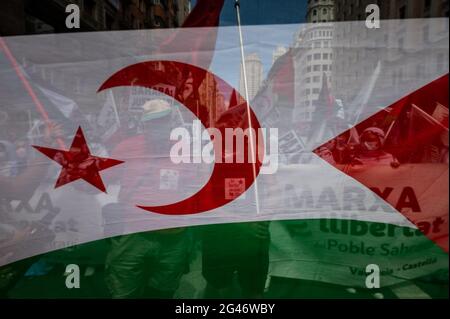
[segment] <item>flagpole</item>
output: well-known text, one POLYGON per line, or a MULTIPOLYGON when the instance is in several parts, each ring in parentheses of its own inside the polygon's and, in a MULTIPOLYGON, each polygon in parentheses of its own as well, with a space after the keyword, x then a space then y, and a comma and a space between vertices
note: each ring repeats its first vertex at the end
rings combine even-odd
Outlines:
MULTIPOLYGON (((31 85, 22 71, 20 66, 8 47, 6 43, 2 37, 0 37, 0 46, 3 50, 6 56, 10 62, 28 94, 29 94, 37 109, 43 118, 45 123, 50 130, 51 127, 50 122, 51 124, 50 118, 45 108, 37 96, 33 89, 31 85)), ((65 149, 65 144, 61 137, 57 137, 56 141, 61 149, 65 149)))
POLYGON ((240 0, 235 0, 235 5, 237 21, 239 35, 240 45, 240 49, 242 64, 244 85, 245 97, 246 101, 248 125, 250 141, 251 158, 253 162, 252 168, 253 170, 254 183, 254 187, 256 207, 257 214, 260 214, 259 200, 257 179, 256 166, 256 161, 258 160, 255 155, 255 148, 254 141, 252 124, 251 119, 251 112, 249 104, 250 100, 249 99, 248 87, 246 71, 245 57, 243 43, 240 15, 240 0))

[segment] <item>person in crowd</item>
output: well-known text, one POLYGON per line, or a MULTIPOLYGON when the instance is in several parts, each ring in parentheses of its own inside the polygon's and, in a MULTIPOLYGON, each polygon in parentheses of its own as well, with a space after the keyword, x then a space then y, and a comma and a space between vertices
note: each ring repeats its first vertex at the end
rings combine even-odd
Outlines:
MULTIPOLYGON (((172 298, 177 289, 181 278, 188 268, 189 253, 190 247, 189 232, 184 228, 175 228, 165 230, 153 231, 116 237, 110 240, 111 246, 106 258, 106 283, 113 298, 172 298)), ((117 145, 112 152, 113 158, 120 158, 123 154, 127 155, 127 165, 118 178, 121 188, 119 195, 119 202, 114 207, 110 205, 102 211, 105 222, 105 234, 111 234, 116 231, 114 221, 117 214, 125 215, 135 209, 136 203, 144 203, 153 198, 170 201, 174 194, 180 192, 187 177, 172 163, 169 154, 171 144, 162 142, 161 137, 170 135, 170 125, 172 110, 167 101, 155 99, 147 102, 143 107, 141 122, 144 133, 126 139, 117 145), (161 182, 155 183, 155 178, 148 178, 158 176, 161 182), (168 171, 171 179, 168 184, 166 180, 168 171), (125 203, 135 203, 128 207, 125 203)))
POLYGON ((202 230, 202 273, 207 283, 204 295, 205 298, 227 298, 236 297, 237 294, 233 286, 235 277, 237 279, 238 287, 242 298, 262 298, 267 278, 269 262, 269 246, 270 242, 269 221, 261 222, 237 223, 205 226, 202 230))
MULTIPOLYGON (((262 298, 268 273, 269 264, 270 224, 267 220, 262 222, 235 223, 205 226, 202 230, 202 273, 207 283, 204 294, 204 298, 230 298, 238 296, 245 298, 262 298)), ((213 125, 222 132, 230 127, 241 127, 245 129, 247 121, 246 109, 242 108, 241 112, 237 111, 229 117, 223 116, 213 125)), ((263 195, 256 199, 253 191, 248 191, 243 198, 237 199, 233 204, 253 207, 256 200, 263 201, 263 195)), ((211 196, 219 196, 220 190, 216 189, 211 196)), ((261 195, 265 190, 261 187, 261 195)))
POLYGON ((362 132, 360 136, 360 146, 353 159, 353 164, 360 165, 390 165, 395 168, 399 166, 399 162, 392 154, 387 152, 384 150, 385 134, 383 130, 379 128, 375 127, 369 127, 362 132))
MULTIPOLYGON (((47 169, 42 168, 42 158, 38 157, 31 159, 23 154, 21 150, 14 147, 13 143, 4 141, 0 143, 0 167, 4 168, 0 170, 0 247, 2 263, 7 261, 12 258, 19 245, 26 241, 31 242, 36 245, 49 239, 53 239, 52 235, 47 228, 39 223, 32 223, 25 227, 21 227, 8 213, 7 208, 11 200, 25 200, 31 198, 36 189, 45 177, 47 173, 47 169), (21 169, 16 170, 16 164, 12 165, 17 157, 21 160, 22 165, 21 169)), ((27 259, 17 263, 17 266, 10 265, 1 268, 0 273, 0 296, 6 296, 9 290, 21 277, 25 272, 33 263, 35 259, 27 259)), ((56 145, 56 140, 63 137, 63 131, 60 125, 52 123, 46 123, 43 138, 42 145, 56 145)), ((26 147, 21 144, 20 147, 26 147)))

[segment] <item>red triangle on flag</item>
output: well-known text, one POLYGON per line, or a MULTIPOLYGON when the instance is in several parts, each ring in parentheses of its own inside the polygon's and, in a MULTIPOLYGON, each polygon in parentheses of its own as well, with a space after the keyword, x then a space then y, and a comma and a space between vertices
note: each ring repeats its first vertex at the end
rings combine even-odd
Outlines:
POLYGON ((411 93, 314 150, 317 155, 322 156, 320 150, 349 140, 348 136, 357 132, 359 136, 358 144, 350 143, 330 150, 333 154, 335 167, 369 188, 417 226, 418 230, 443 249, 448 253, 448 222, 449 208, 448 185, 449 181, 448 168, 448 123, 443 126, 442 120, 433 117, 438 106, 440 114, 448 113, 448 74, 411 93))

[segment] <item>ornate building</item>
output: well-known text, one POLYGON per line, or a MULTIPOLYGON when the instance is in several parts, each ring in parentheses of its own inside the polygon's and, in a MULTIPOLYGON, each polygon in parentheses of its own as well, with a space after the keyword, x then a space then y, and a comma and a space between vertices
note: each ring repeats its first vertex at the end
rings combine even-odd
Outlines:
POLYGON ((329 22, 334 20, 334 0, 308 0, 308 5, 306 18, 308 23, 329 22))
POLYGON ((308 24, 302 26, 298 33, 294 42, 294 47, 302 49, 295 50, 296 54, 294 57, 295 79, 295 119, 306 124, 311 121, 315 106, 314 103, 318 98, 322 83, 322 78, 325 73, 331 85, 332 74, 332 66, 333 52, 331 43, 333 36, 333 26, 332 22, 334 18, 333 8, 334 0, 309 0, 306 19, 308 24))
MULTIPOLYGON (((249 99, 252 100, 257 93, 263 81, 263 66, 260 58, 257 53, 251 53, 245 57, 246 70, 247 80, 249 99)), ((242 96, 245 97, 245 90, 244 83, 243 68, 241 64, 239 86, 239 90, 242 96)))

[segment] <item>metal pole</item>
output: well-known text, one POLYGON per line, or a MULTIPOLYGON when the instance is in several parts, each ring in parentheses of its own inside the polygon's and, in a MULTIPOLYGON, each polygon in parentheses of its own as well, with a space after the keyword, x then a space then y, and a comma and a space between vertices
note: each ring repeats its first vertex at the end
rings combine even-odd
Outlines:
MULTIPOLYGON (((0 37, 0 48, 1 48, 13 67, 17 75, 21 81, 24 87, 30 96, 36 107, 38 111, 42 116, 44 121, 48 128, 51 128, 50 123, 51 123, 50 118, 44 106, 39 99, 33 89, 31 85, 22 71, 20 66, 8 47, 6 43, 2 37, 0 37)), ((61 149, 65 149, 65 143, 59 136, 56 140, 58 144, 61 149)))
POLYGON ((254 183, 254 187, 256 207, 257 214, 260 213, 258 189, 256 169, 256 162, 257 160, 255 151, 253 131, 251 119, 251 110, 249 104, 249 98, 247 78, 246 70, 245 57, 243 45, 243 40, 241 27, 240 12, 240 0, 235 0, 235 5, 238 28, 240 44, 240 48, 242 64, 244 85, 246 103, 247 111, 248 126, 249 131, 250 141, 251 159, 253 160, 253 165, 252 167, 253 171, 254 183))

